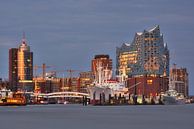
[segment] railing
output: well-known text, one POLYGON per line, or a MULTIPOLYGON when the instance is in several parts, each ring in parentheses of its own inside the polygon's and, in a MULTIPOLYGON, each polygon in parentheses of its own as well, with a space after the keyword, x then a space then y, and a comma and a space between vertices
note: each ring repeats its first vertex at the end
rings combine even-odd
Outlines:
POLYGON ((43 93, 35 93, 32 95, 40 97, 55 98, 63 97, 74 98, 82 98, 83 96, 87 96, 89 99, 89 94, 85 93, 77 92, 55 92, 51 93, 47 93, 49 94, 43 93))

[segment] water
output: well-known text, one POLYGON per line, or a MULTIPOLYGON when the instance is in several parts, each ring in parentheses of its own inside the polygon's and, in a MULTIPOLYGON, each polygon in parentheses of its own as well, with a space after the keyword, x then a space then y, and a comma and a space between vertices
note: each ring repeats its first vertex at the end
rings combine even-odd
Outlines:
POLYGON ((168 106, 164 105, 132 106, 93 106, 71 105, 33 105, 21 107, 0 107, 0 129, 194 129, 194 104, 190 105, 172 105, 168 106))

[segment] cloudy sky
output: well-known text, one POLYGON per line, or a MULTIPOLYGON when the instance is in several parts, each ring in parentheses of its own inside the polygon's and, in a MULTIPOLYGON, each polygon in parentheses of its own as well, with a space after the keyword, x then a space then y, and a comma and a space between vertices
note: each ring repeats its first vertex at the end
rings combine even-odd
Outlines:
POLYGON ((193 56, 194 54, 194 2, 193 0, 116 0, 19 0, 9 1, 8 0, 0 2, 0 78, 8 78, 8 48, 18 47, 21 41, 23 31, 25 30, 27 42, 31 47, 31 49, 34 53, 34 64, 40 65, 44 63, 55 66, 55 69, 61 70, 64 69, 74 69, 83 71, 90 70, 90 61, 95 54, 109 54, 114 61, 114 67, 115 65, 115 48, 126 42, 130 43, 133 39, 135 32, 139 32, 145 29, 150 29, 156 25, 160 25, 161 31, 164 35, 164 41, 168 44, 171 54, 171 64, 175 63, 179 66, 188 68, 190 78, 190 94, 194 94, 194 66, 193 68, 194 60, 193 56))

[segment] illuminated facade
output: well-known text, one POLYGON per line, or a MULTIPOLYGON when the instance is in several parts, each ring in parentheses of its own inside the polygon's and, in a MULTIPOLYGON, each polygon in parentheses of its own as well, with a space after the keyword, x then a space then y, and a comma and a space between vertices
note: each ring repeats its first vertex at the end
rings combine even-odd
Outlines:
POLYGON ((160 30, 159 26, 157 26, 149 30, 144 30, 143 32, 137 33, 135 35, 133 42, 130 44, 124 43, 121 47, 117 47, 116 50, 116 66, 117 70, 116 74, 122 77, 127 78, 127 84, 129 88, 129 93, 132 94, 145 95, 146 97, 155 96, 159 95, 161 92, 165 92, 168 88, 169 64, 169 51, 166 44, 165 44, 163 40, 163 36, 160 32, 160 30))
POLYGON ((137 33, 135 34, 135 38, 131 44, 123 44, 119 49, 119 46, 116 50, 117 66, 116 64, 117 70, 117 75, 122 75, 127 73, 129 77, 130 76, 141 76, 146 75, 157 76, 155 75, 164 76, 169 76, 169 51, 166 44, 164 44, 163 37, 162 33, 161 35, 159 26, 157 26, 152 29, 148 30, 149 31, 145 30, 143 32, 137 33), (122 56, 127 54, 127 56, 123 57, 122 56), (123 60, 127 61, 123 63, 123 60))
POLYGON ((87 93, 87 87, 93 86, 94 78, 94 74, 90 71, 86 72, 81 72, 79 78, 79 85, 78 89, 79 87, 78 91, 83 93, 87 93))
POLYGON ((109 55, 95 55, 94 59, 92 61, 91 69, 95 77, 98 78, 98 76, 97 76, 99 71, 102 72, 103 72, 104 79, 107 78, 105 79, 110 79, 112 76, 112 59, 109 58, 109 55))
POLYGON ((23 38, 22 41, 21 46, 20 44, 19 48, 11 48, 9 51, 9 78, 10 84, 12 88, 11 89, 15 91, 20 90, 34 91, 33 90, 33 54, 34 53, 30 52, 30 48, 31 47, 27 46, 25 38, 23 38))
POLYGON ((28 46, 27 45, 25 41, 24 40, 20 46, 19 45, 18 54, 18 79, 21 80, 32 80, 33 76, 33 54, 34 53, 30 52, 30 47, 28 46))
POLYGON ((122 78, 122 80, 126 80, 124 79, 128 78, 128 76, 131 72, 132 74, 132 68, 131 66, 137 63, 137 51, 133 49, 130 45, 131 44, 124 43, 121 48, 117 48, 117 65, 116 63, 117 71, 116 71, 118 76, 119 74, 122 78), (130 68, 129 66, 130 64, 130 68))

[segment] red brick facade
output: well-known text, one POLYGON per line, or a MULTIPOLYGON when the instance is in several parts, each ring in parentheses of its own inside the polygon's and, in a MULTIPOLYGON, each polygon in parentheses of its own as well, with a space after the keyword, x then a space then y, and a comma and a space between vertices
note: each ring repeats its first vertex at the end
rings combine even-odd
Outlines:
POLYGON ((130 94, 145 95, 146 97, 155 96, 159 95, 161 92, 164 92, 168 90, 168 79, 167 77, 163 77, 155 76, 157 77, 147 76, 141 76, 139 77, 135 77, 129 78, 127 82, 127 86, 129 87, 129 92, 130 94))

